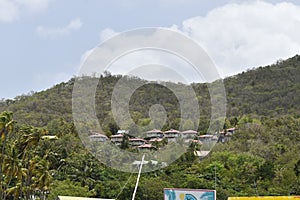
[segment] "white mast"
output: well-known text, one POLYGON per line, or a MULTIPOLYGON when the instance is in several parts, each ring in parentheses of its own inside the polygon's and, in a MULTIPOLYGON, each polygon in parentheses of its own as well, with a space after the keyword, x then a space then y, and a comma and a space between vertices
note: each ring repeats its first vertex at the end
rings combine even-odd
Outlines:
POLYGON ((139 171, 136 183, 134 191, 132 198, 132 200, 136 199, 135 198, 136 193, 138 186, 141 172, 144 161, 144 159, 145 155, 143 155, 139 170, 139 171))

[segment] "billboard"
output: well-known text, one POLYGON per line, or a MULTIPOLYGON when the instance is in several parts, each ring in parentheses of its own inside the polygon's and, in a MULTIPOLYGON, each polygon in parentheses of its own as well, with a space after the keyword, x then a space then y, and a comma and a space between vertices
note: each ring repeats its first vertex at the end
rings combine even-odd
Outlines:
POLYGON ((183 189, 169 188, 165 188, 164 191, 164 200, 216 200, 216 191, 214 190, 196 189, 183 189))
POLYGON ((298 200, 296 199, 300 200, 300 196, 257 196, 255 197, 228 197, 228 200, 298 200))

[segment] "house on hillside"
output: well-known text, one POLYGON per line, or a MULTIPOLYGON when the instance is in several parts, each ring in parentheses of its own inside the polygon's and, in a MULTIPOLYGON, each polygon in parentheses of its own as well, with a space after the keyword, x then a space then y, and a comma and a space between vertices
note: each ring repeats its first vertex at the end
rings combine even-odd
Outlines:
POLYGON ((226 132, 221 132, 219 138, 218 142, 222 142, 223 143, 230 141, 233 134, 230 132, 224 133, 226 132))
POLYGON ((156 150, 156 147, 152 146, 152 144, 144 144, 137 147, 139 148, 137 149, 142 150, 149 150, 147 151, 152 150, 156 150))
POLYGON ((139 138, 130 138, 129 140, 129 144, 132 146, 140 146, 145 144, 147 142, 143 139, 139 138))
POLYGON ((197 131, 191 130, 187 130, 182 132, 181 133, 181 137, 185 139, 194 139, 195 137, 198 133, 197 131))
POLYGON ((236 129, 234 126, 233 128, 229 128, 225 130, 223 130, 223 131, 218 134, 220 134, 218 142, 220 142, 224 143, 229 141, 236 130, 236 129))
POLYGON ((198 140, 192 140, 193 143, 197 145, 202 145, 203 144, 200 140, 196 139, 198 140))
POLYGON ((199 139, 202 143, 216 141, 214 142, 218 141, 218 137, 215 135, 201 135, 198 137, 199 139))
POLYGON ((162 131, 160 130, 154 129, 146 132, 146 137, 149 138, 162 138, 164 135, 162 131))
POLYGON ((89 136, 90 141, 95 142, 105 142, 109 139, 108 138, 106 135, 98 133, 94 134, 89 136))
POLYGON ((236 128, 234 127, 233 128, 229 128, 225 130, 227 131, 225 132, 233 134, 236 130, 236 128))
POLYGON ((170 130, 164 132, 164 137, 167 138, 168 142, 176 142, 177 138, 180 136, 180 132, 179 131, 174 129, 170 129, 170 130))
POLYGON ((210 151, 194 151, 194 155, 198 157, 199 157, 200 161, 201 160, 207 156, 208 154, 209 156, 210 151))
POLYGON ((129 130, 119 130, 118 129, 117 134, 123 134, 124 135, 125 134, 129 134, 129 130))
POLYGON ((161 142, 163 141, 163 138, 153 138, 149 140, 150 143, 161 142))
POLYGON ((110 137, 111 141, 117 145, 120 145, 122 143, 124 135, 120 134, 116 134, 118 135, 113 135, 110 137))

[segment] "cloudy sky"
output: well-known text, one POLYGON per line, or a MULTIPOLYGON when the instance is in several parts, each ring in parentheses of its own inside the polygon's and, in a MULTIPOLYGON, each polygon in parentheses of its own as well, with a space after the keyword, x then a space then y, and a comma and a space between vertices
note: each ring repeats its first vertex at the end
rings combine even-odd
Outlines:
MULTIPOLYGON (((94 47, 106 39, 117 33, 142 27, 163 27, 178 31, 192 38, 200 44, 214 62, 221 76, 226 77, 243 71, 247 69, 274 63, 279 59, 284 59, 300 53, 300 1, 296 0, 283 1, 277 0, 254 1, 224 0, 114 0, 107 1, 89 0, 64 1, 54 0, 0 0, 0 56, 1 76, 0 81, 1 87, 0 98, 13 98, 18 95, 25 94, 31 91, 38 91, 48 88, 61 81, 65 81, 78 74, 81 64, 94 47)), ((132 56, 136 60, 141 54, 137 53, 124 59, 122 64, 125 69, 124 63, 131 64, 132 56)), ((153 52, 146 58, 162 62, 153 52)), ((166 56, 165 60, 173 60, 166 56)), ((179 62, 178 66, 183 63, 179 62)))

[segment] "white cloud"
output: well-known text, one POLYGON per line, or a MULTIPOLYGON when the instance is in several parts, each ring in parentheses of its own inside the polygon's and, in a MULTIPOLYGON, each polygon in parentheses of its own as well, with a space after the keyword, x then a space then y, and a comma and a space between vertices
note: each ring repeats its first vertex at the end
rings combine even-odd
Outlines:
POLYGON ((45 10, 47 8, 50 1, 51 0, 15 0, 17 4, 18 4, 25 7, 27 9, 32 12, 39 12, 45 10))
POLYGON ((105 30, 101 31, 100 36, 100 41, 102 42, 112 37, 117 34, 118 34, 117 32, 110 28, 106 28, 108 29, 103 29, 105 30))
MULTIPOLYGON (((249 68, 268 65, 274 63, 279 59, 284 59, 300 53, 300 7, 290 3, 283 3, 273 4, 260 1, 250 1, 250 2, 238 4, 228 4, 212 10, 205 16, 199 16, 185 20, 182 24, 170 26, 170 29, 178 31, 189 36, 195 40, 201 45, 216 64, 220 74, 223 77, 236 74, 249 68)), ((161 64, 175 68, 181 65, 185 71, 188 66, 184 66, 176 60, 172 59, 161 54, 149 53, 146 54, 138 53, 131 55, 126 55, 126 59, 120 59, 115 66, 115 72, 120 73, 125 73, 131 70, 133 66, 148 64, 161 64)), ((130 42, 135 41, 140 43, 147 39, 141 35, 134 38, 124 38, 121 42, 120 49, 112 48, 108 48, 106 52, 101 52, 101 56, 109 56, 126 47, 130 42)), ((101 42, 117 33, 111 29, 106 29, 101 34, 101 42)), ((90 50, 83 56, 84 60, 91 54, 92 50, 90 50)), ((172 37, 167 40, 160 42, 172 42, 172 37)), ((194 81, 193 74, 190 73, 190 80, 194 81)), ((161 39, 154 34, 153 38, 161 39)), ((166 76, 169 74, 165 73, 160 76, 166 76)), ((94 55, 94 62, 98 62, 94 55)))
POLYGON ((38 35, 42 36, 40 37, 51 38, 55 38, 69 35, 71 32, 79 30, 82 26, 83 25, 80 19, 73 19, 69 24, 64 27, 54 28, 50 28, 41 26, 37 27, 36 32, 37 30, 38 35))
MULTIPOLYGON (((119 33, 110 28, 105 28, 107 29, 102 30, 99 35, 100 41, 101 42, 103 42, 108 39, 112 37, 117 34, 119 33)), ((86 60, 92 53, 96 48, 92 48, 90 49, 85 51, 82 55, 80 59, 80 62, 77 69, 78 73, 79 73, 80 69, 84 64, 86 60)))
POLYGON ((0 0, 0 22, 9 22, 13 21, 17 19, 19 15, 19 11, 18 7, 14 1, 6 0, 0 0))
POLYGON ((202 81, 206 80, 199 80, 199 77, 193 73, 192 66, 174 54, 171 54, 164 51, 156 50, 136 50, 114 61, 108 69, 108 71, 112 72, 115 74, 125 74, 130 75, 137 76, 141 78, 153 81, 157 80, 162 81, 170 81, 186 83, 189 82, 202 81))
POLYGON ((224 76, 231 75, 249 68, 271 64, 281 58, 287 58, 300 53, 300 7, 289 3, 284 3, 272 4, 259 1, 254 1, 250 3, 238 4, 228 4, 222 7, 213 10, 203 17, 198 16, 184 21, 179 30, 196 40, 206 49, 208 53, 218 66, 220 73, 224 76))
POLYGON ((36 13, 40 12, 44 10, 48 7, 48 5, 51 0, 0 0, 0 22, 8 23, 17 20, 23 12, 36 13))
MULTIPOLYGON (((196 73, 194 68, 181 58, 174 54, 165 52, 164 50, 159 50, 159 48, 168 49, 171 51, 177 52, 186 59, 192 58, 194 62, 199 62, 199 55, 194 53, 198 50, 190 52, 190 50, 195 48, 191 46, 191 42, 182 45, 179 41, 186 42, 190 40, 184 40, 180 37, 175 32, 161 31, 165 29, 141 29, 136 31, 124 33, 113 39, 109 40, 98 48, 96 48, 86 51, 83 55, 81 61, 81 68, 79 73, 84 75, 98 73, 102 73, 105 69, 115 74, 127 74, 142 75, 142 77, 149 79, 151 72, 152 80, 156 78, 160 80, 168 80, 179 81, 178 77, 174 80, 175 77, 166 72, 166 68, 172 68, 172 70, 178 74, 184 78, 185 82, 199 81, 203 81, 203 77, 196 73), (147 65, 149 70, 146 70, 144 74, 141 74, 141 70, 136 70, 138 67, 147 65), (143 47, 150 47, 149 49, 139 49, 143 47), (156 69, 149 69, 155 65, 156 69), (174 39, 178 42, 173 42, 174 39), (151 45, 154 49, 151 50, 151 45)), ((206 72, 211 75, 214 70, 205 68, 206 72)), ((206 67, 210 67, 210 64, 201 66, 202 68, 206 67)), ((202 64, 208 61, 204 57, 202 64)), ((114 33, 114 31, 108 31, 114 33)))

